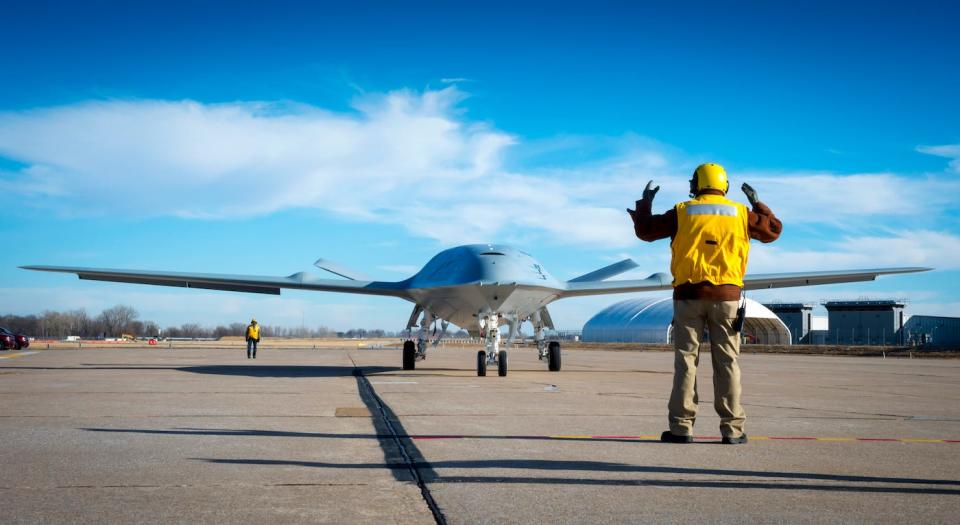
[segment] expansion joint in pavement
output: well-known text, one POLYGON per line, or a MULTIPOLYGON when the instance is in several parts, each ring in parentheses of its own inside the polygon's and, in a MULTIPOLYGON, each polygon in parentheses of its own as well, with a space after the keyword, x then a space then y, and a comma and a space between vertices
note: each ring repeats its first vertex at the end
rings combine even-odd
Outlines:
MULTIPOLYGON (((375 421, 380 420, 383 428, 397 447, 407 468, 420 490, 423 498, 438 525, 446 525, 447 521, 432 494, 422 474, 422 470, 433 471, 408 435, 391 409, 377 394, 370 382, 363 374, 363 370, 354 364, 353 376, 355 376, 361 398, 373 416, 375 421)), ((377 429, 378 433, 384 433, 377 429)))

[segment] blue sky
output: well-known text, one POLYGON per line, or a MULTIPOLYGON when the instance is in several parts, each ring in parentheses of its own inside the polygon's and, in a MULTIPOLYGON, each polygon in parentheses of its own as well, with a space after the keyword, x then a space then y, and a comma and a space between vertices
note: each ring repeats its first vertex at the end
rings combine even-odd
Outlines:
MULTIPOLYGON (((663 186, 656 205, 661 211, 682 197, 691 168, 704 160, 724 163, 735 184, 748 180, 787 224, 781 241, 753 249, 751 271, 762 272, 905 265, 933 265, 937 272, 858 284, 757 293, 754 298, 800 300, 891 296, 910 299, 912 312, 960 316, 958 182, 960 175, 960 68, 959 8, 943 3, 805 3, 803 7, 749 3, 720 7, 694 2, 680 8, 632 3, 485 3, 481 10, 437 3, 324 5, 163 2, 152 6, 97 2, 81 5, 5 2, 0 9, 0 154, 0 189, 15 202, 0 218, 0 232, 11 248, 0 253, 0 305, 8 313, 84 307, 93 312, 116 303, 128 303, 162 324, 231 322, 254 315, 268 323, 397 328, 407 319, 407 304, 387 299, 290 292, 279 298, 78 281, 70 276, 30 273, 15 268, 28 263, 284 275, 306 269, 321 255, 384 279, 402 279, 444 247, 475 241, 504 241, 522 245, 557 276, 575 276, 627 255, 640 262, 642 275, 667 268, 668 245, 640 243, 623 212, 651 177, 663 186)), ((594 312, 620 298, 606 297, 556 303, 553 316, 563 328, 577 328, 594 312)))

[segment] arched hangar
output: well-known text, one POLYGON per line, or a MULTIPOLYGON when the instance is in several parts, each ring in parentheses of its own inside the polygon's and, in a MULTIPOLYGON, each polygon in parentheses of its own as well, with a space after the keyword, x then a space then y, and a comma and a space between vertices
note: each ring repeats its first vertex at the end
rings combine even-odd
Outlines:
MULTIPOLYGON (((609 306, 592 317, 584 326, 582 332, 582 340, 586 342, 620 342, 665 343, 672 342, 673 299, 669 297, 664 298, 647 298, 626 300, 609 306)), ((791 345, 790 331, 777 315, 760 303, 747 298, 746 315, 743 332, 746 343, 791 345)))

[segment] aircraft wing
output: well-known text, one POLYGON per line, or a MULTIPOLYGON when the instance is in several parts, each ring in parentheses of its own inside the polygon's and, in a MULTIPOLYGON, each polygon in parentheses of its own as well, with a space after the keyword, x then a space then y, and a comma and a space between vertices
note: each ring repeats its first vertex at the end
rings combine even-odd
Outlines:
MULTIPOLYGON (((879 275, 898 274, 928 271, 932 268, 916 267, 868 269, 810 272, 762 274, 748 275, 744 278, 745 289, 749 290, 844 283, 875 280, 879 275)), ((658 273, 642 280, 568 282, 565 290, 560 293, 560 297, 567 297, 621 293, 640 292, 672 289, 670 275, 663 273, 658 273)))
POLYGON ((301 272, 284 277, 222 274, 190 273, 51 266, 22 266, 22 269, 76 274, 80 279, 190 288, 195 288, 279 295, 282 288, 385 296, 409 298, 404 282, 389 282, 321 279, 312 274, 301 272))
POLYGON ((666 273, 656 273, 645 279, 638 280, 571 282, 566 282, 566 289, 560 292, 559 298, 594 295, 652 291, 672 289, 672 278, 666 273))
POLYGON ((875 280, 878 276, 883 275, 922 272, 933 270, 932 268, 918 267, 903 267, 899 268, 864 269, 856 270, 821 271, 817 272, 764 274, 748 275, 744 278, 745 289, 749 290, 843 283, 875 280))

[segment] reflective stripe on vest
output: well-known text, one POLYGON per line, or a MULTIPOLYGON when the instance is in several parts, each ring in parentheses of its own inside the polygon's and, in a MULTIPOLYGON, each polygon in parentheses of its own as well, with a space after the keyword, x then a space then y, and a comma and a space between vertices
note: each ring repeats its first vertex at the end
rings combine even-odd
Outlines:
POLYGON ((717 285, 728 284, 742 286, 749 252, 748 213, 746 206, 717 195, 708 194, 676 205, 678 228, 671 246, 672 253, 671 270, 674 278, 673 286, 689 283, 709 282, 717 285))

